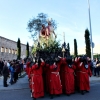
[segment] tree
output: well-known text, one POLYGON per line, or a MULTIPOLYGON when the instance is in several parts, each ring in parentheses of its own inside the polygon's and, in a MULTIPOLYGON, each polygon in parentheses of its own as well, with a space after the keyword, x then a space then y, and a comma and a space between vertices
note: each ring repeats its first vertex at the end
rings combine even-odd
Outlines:
MULTIPOLYGON (((48 15, 43 13, 39 13, 37 17, 35 18, 30 19, 27 26, 28 31, 31 32, 31 36, 33 39, 34 40, 38 39, 36 37, 40 31, 42 27, 42 25, 43 23, 46 27, 47 23, 47 19, 48 15), (32 34, 32 32, 33 32, 33 33, 32 34)), ((55 30, 57 28, 57 24, 56 24, 55 20, 52 19, 51 22, 55 30)))
POLYGON ((27 41, 26 50, 26 56, 28 59, 29 55, 29 43, 27 41))
POLYGON ((77 48, 77 42, 75 38, 74 41, 74 56, 76 57, 78 55, 77 48))
POLYGON ((69 42, 67 45, 68 55, 70 55, 70 47, 69 42))
POLYGON ((89 30, 87 28, 85 31, 85 38, 86 50, 86 55, 89 57, 91 57, 91 51, 90 43, 90 39, 89 35, 90 37, 89 30))
POLYGON ((17 45, 17 59, 20 59, 21 53, 21 47, 20 38, 18 38, 17 45))

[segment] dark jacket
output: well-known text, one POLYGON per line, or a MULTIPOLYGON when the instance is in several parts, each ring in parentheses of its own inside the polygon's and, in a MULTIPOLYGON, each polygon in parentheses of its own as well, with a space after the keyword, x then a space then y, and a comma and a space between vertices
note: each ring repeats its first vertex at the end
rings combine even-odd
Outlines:
POLYGON ((9 70, 7 66, 4 66, 3 69, 2 74, 3 72, 3 76, 9 76, 9 70))
POLYGON ((0 69, 3 70, 4 63, 1 61, 0 62, 0 69))

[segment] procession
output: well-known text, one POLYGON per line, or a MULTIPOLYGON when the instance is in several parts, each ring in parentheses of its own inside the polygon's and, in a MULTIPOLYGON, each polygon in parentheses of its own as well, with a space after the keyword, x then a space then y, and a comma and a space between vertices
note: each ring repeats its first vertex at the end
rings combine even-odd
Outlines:
POLYGON ((52 19, 48 19, 47 22, 48 23, 46 27, 43 23, 41 26, 41 29, 38 36, 37 40, 39 40, 34 43, 33 54, 30 55, 30 56, 20 60, 16 59, 12 61, 2 61, 2 59, 1 58, 0 65, 0 74, 3 75, 3 83, 4 87, 9 87, 7 80, 10 78, 10 82, 8 82, 12 85, 17 84, 19 77, 23 72, 27 74, 28 87, 30 91, 30 97, 34 100, 38 99, 39 98, 44 98, 48 95, 50 98, 51 99, 58 97, 60 97, 62 94, 68 96, 74 95, 78 93, 81 95, 84 95, 90 92, 90 82, 89 77, 98 75, 99 78, 99 74, 100 68, 99 70, 100 63, 99 59, 92 61, 91 58, 86 55, 78 55, 74 57, 70 55, 70 51, 68 49, 68 43, 66 46, 65 38, 65 34, 63 37, 63 44, 61 45, 56 41, 57 35, 54 31, 54 28, 52 24, 52 19))
POLYGON ((100 14, 98 13, 100 9, 100 0, 14 0, 1 0, 0 3, 0 62, 0 100, 100 100, 100 30, 99 26, 100 18, 100 14))
MULTIPOLYGON (((42 97, 42 98, 44 97, 45 99, 45 94, 48 94, 52 100, 54 97, 55 96, 59 96, 62 94, 64 94, 68 96, 75 94, 77 92, 78 92, 83 95, 86 93, 88 93, 90 89, 90 85, 89 78, 90 77, 92 76, 90 59, 89 57, 85 55, 81 56, 76 56, 78 57, 72 58, 68 53, 64 47, 64 45, 62 46, 62 50, 53 52, 53 48, 51 52, 47 51, 40 50, 36 52, 35 56, 31 59, 31 58, 26 59, 26 72, 28 76, 28 77, 30 92, 31 97, 35 100, 42 97)), ((54 41, 56 38, 57 37, 50 21, 48 21, 48 25, 45 29, 44 25, 40 32, 39 38, 43 38, 43 40, 41 39, 38 44, 37 46, 41 47, 45 41, 47 48, 49 45, 49 41, 54 41), (55 37, 54 39, 53 37, 53 33, 55 37)))

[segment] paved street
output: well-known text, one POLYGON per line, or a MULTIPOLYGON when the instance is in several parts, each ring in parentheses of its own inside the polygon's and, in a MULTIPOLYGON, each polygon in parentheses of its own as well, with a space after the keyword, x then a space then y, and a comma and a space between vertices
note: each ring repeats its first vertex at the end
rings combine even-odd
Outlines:
MULTIPOLYGON (((0 100, 32 100, 32 98, 30 96, 30 91, 28 87, 28 85, 27 76, 23 77, 25 78, 20 78, 17 83, 13 85, 9 85, 9 87, 4 87, 0 84, 0 100)), ((85 94, 86 95, 82 95, 79 93, 73 94, 70 96, 62 95, 59 97, 54 97, 54 99, 52 100, 62 100, 60 99, 67 100, 100 100, 100 77, 91 77, 90 80, 91 84, 91 88, 90 92, 85 94)), ((47 94, 46 94, 44 98, 40 98, 36 100, 51 100, 47 94)), ((0 79, 0 83, 1 82, 2 79, 0 79)))

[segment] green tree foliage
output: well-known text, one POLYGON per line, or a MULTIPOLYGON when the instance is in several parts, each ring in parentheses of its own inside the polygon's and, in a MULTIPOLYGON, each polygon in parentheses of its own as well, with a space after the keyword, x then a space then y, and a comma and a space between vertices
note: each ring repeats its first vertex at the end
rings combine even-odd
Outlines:
POLYGON ((96 54, 94 55, 93 56, 94 60, 95 58, 99 58, 100 61, 100 54, 96 54))
POLYGON ((59 51, 57 50, 61 49, 59 41, 58 42, 56 41, 52 41, 48 44, 50 45, 48 47, 45 43, 43 46, 39 46, 39 43, 37 46, 33 46, 32 51, 33 55, 36 51, 41 51, 54 52, 59 51))
POLYGON ((91 51, 90 43, 90 39, 89 35, 90 37, 89 30, 87 28, 85 31, 85 38, 86 50, 86 55, 89 57, 91 57, 91 51))
POLYGON ((29 55, 29 43, 27 41, 26 50, 26 56, 28 59, 29 55))
POLYGON ((78 55, 77 46, 77 41, 78 40, 74 39, 74 56, 76 57, 78 55))
POLYGON ((48 45, 50 46, 45 45, 43 46, 39 46, 39 45, 35 47, 36 46, 33 47, 32 52, 33 56, 35 54, 37 54, 37 57, 41 56, 40 57, 42 56, 43 58, 50 57, 50 55, 55 55, 53 56, 61 55, 62 51, 62 49, 60 45, 59 40, 58 42, 56 41, 50 41, 52 42, 48 45))
MULTIPOLYGON (((36 37, 40 30, 41 30, 42 26, 43 23, 46 27, 48 23, 47 24, 48 15, 43 13, 39 13, 35 19, 35 17, 29 20, 28 25, 27 23, 27 28, 30 33, 31 31, 31 36, 33 39, 34 40, 38 39, 36 37)), ((56 21, 52 19, 51 22, 55 30, 57 27, 56 21)))
POLYGON ((17 59, 20 59, 21 53, 21 47, 20 38, 18 38, 17 45, 17 59))

